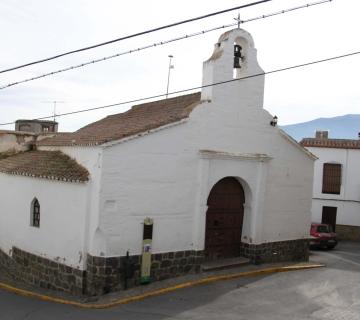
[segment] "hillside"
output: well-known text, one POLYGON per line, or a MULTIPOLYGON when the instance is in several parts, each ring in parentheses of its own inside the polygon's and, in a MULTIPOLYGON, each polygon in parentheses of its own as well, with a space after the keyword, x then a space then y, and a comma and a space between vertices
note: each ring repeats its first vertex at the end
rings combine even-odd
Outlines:
POLYGON ((311 121, 300 123, 283 126, 280 127, 291 136, 298 141, 306 137, 315 137, 316 130, 329 130, 329 138, 358 139, 358 134, 360 131, 360 114, 347 114, 349 115, 340 116, 329 118, 321 118, 315 119, 311 121))

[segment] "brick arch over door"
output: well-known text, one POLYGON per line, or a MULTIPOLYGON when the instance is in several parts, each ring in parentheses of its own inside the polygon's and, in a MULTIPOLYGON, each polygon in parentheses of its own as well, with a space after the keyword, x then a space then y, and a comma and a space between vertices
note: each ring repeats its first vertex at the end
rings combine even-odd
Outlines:
POLYGON ((230 177, 226 177, 216 183, 211 190, 207 202, 206 222, 205 243, 205 255, 207 259, 215 259, 236 257, 240 255, 240 248, 242 227, 243 223, 245 198, 244 189, 237 179, 230 177))

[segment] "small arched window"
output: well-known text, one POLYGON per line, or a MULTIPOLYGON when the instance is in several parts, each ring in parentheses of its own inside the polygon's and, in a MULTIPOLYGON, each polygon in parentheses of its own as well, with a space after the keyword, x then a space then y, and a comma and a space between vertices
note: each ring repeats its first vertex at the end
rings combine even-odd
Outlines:
POLYGON ((39 202, 37 198, 35 198, 32 200, 31 207, 31 222, 30 220, 31 226, 40 228, 40 206, 39 202))

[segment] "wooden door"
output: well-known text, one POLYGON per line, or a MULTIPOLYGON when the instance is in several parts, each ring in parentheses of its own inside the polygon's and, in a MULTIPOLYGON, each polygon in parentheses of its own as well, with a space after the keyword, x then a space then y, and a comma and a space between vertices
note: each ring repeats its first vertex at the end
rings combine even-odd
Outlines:
POLYGON ((240 255, 240 248, 244 209, 244 204, 245 200, 244 191, 240 183, 235 178, 227 177, 215 184, 211 191, 207 201, 208 209, 206 215, 205 251, 206 258, 212 259, 236 257, 240 255))
POLYGON ((323 206, 322 211, 322 223, 328 224, 332 226, 334 232, 335 232, 336 224, 337 207, 335 207, 323 206))

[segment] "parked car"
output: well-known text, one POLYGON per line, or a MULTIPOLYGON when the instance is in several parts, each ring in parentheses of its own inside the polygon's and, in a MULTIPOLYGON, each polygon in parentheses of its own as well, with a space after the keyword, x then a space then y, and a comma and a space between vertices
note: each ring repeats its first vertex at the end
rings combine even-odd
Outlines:
POLYGON ((327 224, 319 223, 312 223, 311 226, 310 233, 312 240, 311 238, 310 245, 312 247, 316 247, 332 249, 336 246, 338 242, 337 239, 337 234, 332 230, 332 226, 327 224))

